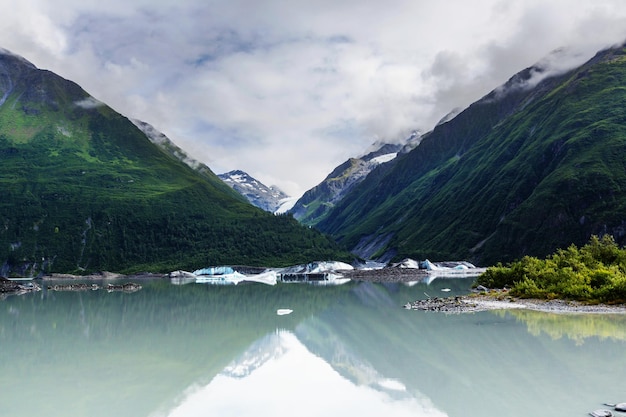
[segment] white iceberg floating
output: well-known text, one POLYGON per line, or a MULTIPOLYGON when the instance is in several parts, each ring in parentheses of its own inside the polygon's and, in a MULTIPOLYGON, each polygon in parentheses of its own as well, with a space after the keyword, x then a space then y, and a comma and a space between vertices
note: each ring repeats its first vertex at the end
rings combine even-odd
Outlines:
POLYGON ((277 281, 277 275, 275 271, 271 270, 267 270, 258 274, 245 275, 228 266, 219 266, 215 267, 210 267, 199 269, 191 273, 184 271, 175 271, 169 274, 172 284, 183 284, 192 282, 199 283, 219 285, 236 285, 242 282, 252 282, 261 283, 269 285, 275 285, 277 281))
POLYGON ((339 271, 354 270, 353 266, 346 263, 334 261, 328 261, 326 262, 316 262, 284 268, 278 271, 278 281, 285 283, 306 283, 314 285, 340 285, 348 282, 352 279, 343 276, 339 271))

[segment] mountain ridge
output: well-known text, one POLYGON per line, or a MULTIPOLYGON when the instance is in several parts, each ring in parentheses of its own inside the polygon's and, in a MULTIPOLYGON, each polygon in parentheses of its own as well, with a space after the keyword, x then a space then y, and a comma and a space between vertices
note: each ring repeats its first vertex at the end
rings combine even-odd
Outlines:
POLYGON ((465 258, 480 264, 511 260, 526 255, 545 255, 560 247, 585 243, 591 234, 612 233, 620 243, 624 243, 624 202, 619 191, 626 185, 620 158, 626 153, 620 138, 626 137, 622 127, 624 121, 619 111, 626 97, 620 87, 626 80, 626 63, 624 47, 603 50, 582 66, 558 75, 551 74, 540 66, 525 69, 451 119, 437 126, 423 137, 418 147, 396 159, 392 167, 375 169, 316 226, 351 248, 368 248, 357 253, 362 256, 386 259, 414 258, 447 259, 465 258))
MULTIPOLYGON (((203 176, 204 176, 212 181, 217 175, 205 164, 189 156, 186 151, 185 151, 177 145, 167 136, 158 130, 152 125, 144 121, 136 119, 131 119, 131 122, 136 126, 147 136, 150 141, 162 149, 166 153, 174 158, 174 159, 182 162, 203 176)), ((238 193, 232 193, 230 187, 226 188, 222 187, 222 189, 241 200, 241 195, 238 193)))
POLYGON ((340 201, 357 185, 366 178, 368 174, 378 166, 385 163, 391 163, 400 152, 405 152, 411 141, 415 141, 418 136, 415 132, 403 144, 375 143, 375 149, 360 157, 353 157, 338 166, 319 184, 313 188, 305 192, 288 212, 303 224, 314 226, 326 217, 334 205, 340 201))
POLYGON ((46 70, 40 70, 23 58, 11 53, 0 53, 0 154, 4 158, 0 168, 3 198, 0 202, 0 268, 4 275, 36 276, 45 273, 85 273, 104 270, 127 273, 142 271, 167 272, 178 269, 190 270, 212 264, 285 265, 348 255, 321 233, 304 227, 288 216, 274 216, 252 206, 226 185, 209 169, 201 174, 156 145, 127 118, 91 96, 77 84, 46 70))
POLYGON ((286 201, 290 197, 276 186, 267 186, 247 173, 241 170, 234 170, 221 174, 217 176, 230 187, 246 198, 253 205, 271 213, 276 213, 286 201))

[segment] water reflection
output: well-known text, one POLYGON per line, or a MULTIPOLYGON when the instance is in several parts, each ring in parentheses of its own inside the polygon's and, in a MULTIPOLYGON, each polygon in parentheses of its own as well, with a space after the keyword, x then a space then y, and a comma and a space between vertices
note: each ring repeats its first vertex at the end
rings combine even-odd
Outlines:
MULTIPOLYGON (((286 416, 295 414, 305 416, 337 415, 339 410, 346 415, 373 416, 445 416, 426 399, 418 399, 408 394, 400 382, 379 377, 375 387, 358 385, 341 376, 329 363, 309 351, 292 332, 280 331, 258 341, 240 358, 231 364, 207 385, 191 388, 178 406, 166 415, 170 417, 214 416, 255 416, 260 414, 270 416, 286 416)), ((373 369, 365 370, 374 376, 378 373, 373 369)))
POLYGON ((453 295, 467 292, 471 280, 438 280, 418 285, 355 283, 340 287, 278 286, 249 285, 240 287, 174 286, 161 281, 145 284, 143 290, 132 294, 95 292, 73 293, 43 293, 10 298, 0 303, 0 416, 153 416, 236 415, 273 416, 301 414, 345 417, 346 411, 367 415, 470 416, 582 415, 604 402, 625 401, 620 377, 626 369, 626 345, 624 316, 570 316, 521 311, 450 315, 404 310, 401 305, 427 295, 453 295), (279 308, 293 309, 290 315, 276 315, 279 308))
POLYGON ((561 338, 566 337, 577 342, 577 344, 582 344, 587 339, 593 338, 608 339, 619 341, 626 341, 626 315, 618 314, 614 315, 592 314, 544 314, 539 312, 527 310, 512 310, 508 312, 499 312, 500 315, 510 314, 521 322, 525 323, 530 333, 536 336, 541 334, 545 334, 556 340, 561 338))

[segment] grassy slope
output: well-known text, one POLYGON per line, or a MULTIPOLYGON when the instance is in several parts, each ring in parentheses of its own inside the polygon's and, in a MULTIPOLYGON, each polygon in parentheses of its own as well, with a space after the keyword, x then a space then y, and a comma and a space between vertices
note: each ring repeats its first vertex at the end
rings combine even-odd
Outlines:
POLYGON ((626 184, 624 167, 626 134, 622 109, 625 103, 626 67, 623 51, 619 49, 599 55, 590 64, 564 76, 546 81, 533 91, 513 91, 502 100, 493 100, 494 94, 475 104, 452 121, 435 129, 418 148, 399 161, 390 173, 379 173, 363 183, 358 192, 347 197, 319 228, 336 235, 351 247, 364 236, 394 232, 390 246, 397 249, 399 257, 429 257, 439 259, 469 257, 483 263, 514 259, 526 254, 545 255, 557 247, 584 243, 592 233, 618 232, 626 212, 626 195, 620 192, 626 184))
POLYGON ((69 272, 103 270, 130 272, 137 270, 166 271, 181 268, 189 269, 220 263, 280 265, 334 257, 346 257, 332 242, 317 232, 300 226, 290 216, 277 217, 257 209, 233 195, 233 191, 213 174, 199 174, 157 148, 129 121, 105 106, 87 109, 74 105, 89 96, 79 87, 48 72, 19 67, 19 71, 13 70, 12 92, 0 109, 0 182, 3 192, 0 209, 0 261, 4 260, 4 273, 69 272))

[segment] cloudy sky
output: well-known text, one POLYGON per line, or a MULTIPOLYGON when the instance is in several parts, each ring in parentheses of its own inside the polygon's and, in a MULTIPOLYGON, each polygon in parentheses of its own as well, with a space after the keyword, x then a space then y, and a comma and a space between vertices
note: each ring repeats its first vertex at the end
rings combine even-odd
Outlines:
POLYGON ((151 123, 195 158, 208 164, 217 173, 241 168, 268 185, 275 184, 295 197, 318 183, 339 163, 366 150, 376 140, 399 140, 414 130, 427 131, 452 109, 465 107, 507 80, 514 73, 537 62, 557 48, 568 47, 574 59, 566 62, 573 65, 589 58, 598 50, 626 40, 626 2, 619 0, 170 0, 1 0, 0 46, 79 84, 91 94, 127 116, 151 123))

